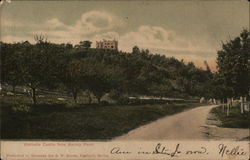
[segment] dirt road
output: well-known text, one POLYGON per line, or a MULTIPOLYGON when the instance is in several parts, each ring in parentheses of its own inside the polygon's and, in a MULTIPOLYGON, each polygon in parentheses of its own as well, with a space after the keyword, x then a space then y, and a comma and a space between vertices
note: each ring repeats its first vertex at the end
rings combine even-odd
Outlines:
POLYGON ((113 140, 160 140, 158 139, 165 140, 196 140, 219 139, 238 139, 246 137, 249 135, 247 129, 231 129, 221 128, 209 125, 206 125, 206 121, 210 110, 217 105, 210 105, 208 106, 203 106, 199 107, 183 112, 171 116, 167 116, 163 118, 143 126, 131 131, 127 134, 116 138, 113 140), (233 132, 226 133, 225 130, 230 131, 237 132, 237 135, 231 134, 233 132))
POLYGON ((211 105, 207 106, 203 106, 199 107, 186 111, 170 116, 168 116, 158 120, 146 125, 140 127, 136 129, 129 132, 129 133, 115 139, 116 140, 147 140, 168 139, 172 139, 170 140, 179 139, 189 139, 187 140, 194 139, 203 139, 205 138, 205 134, 203 134, 206 121, 207 116, 210 110, 214 107, 216 107, 216 105, 211 105))

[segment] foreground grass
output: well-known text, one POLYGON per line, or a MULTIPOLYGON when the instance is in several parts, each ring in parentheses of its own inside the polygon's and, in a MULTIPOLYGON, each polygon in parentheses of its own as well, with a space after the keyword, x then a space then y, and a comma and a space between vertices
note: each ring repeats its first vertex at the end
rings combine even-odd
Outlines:
POLYGON ((221 123, 220 127, 235 128, 250 128, 250 112, 246 112, 243 114, 241 114, 240 109, 240 107, 234 107, 230 109, 229 116, 226 115, 226 108, 225 106, 225 111, 223 112, 222 106, 218 106, 220 107, 213 108, 211 111, 212 115, 213 113, 217 119, 217 120, 221 121, 221 123))
POLYGON ((135 105, 111 105, 107 106, 93 105, 79 105, 68 107, 68 104, 58 103, 52 104, 40 104, 36 106, 31 106, 29 111, 19 112, 13 110, 13 104, 9 103, 5 100, 3 100, 1 108, 1 139, 53 139, 76 140, 97 140, 110 139, 123 134, 144 124, 148 123, 164 116, 174 114, 193 107, 199 106, 200 104, 189 103, 175 104, 157 104, 135 105))

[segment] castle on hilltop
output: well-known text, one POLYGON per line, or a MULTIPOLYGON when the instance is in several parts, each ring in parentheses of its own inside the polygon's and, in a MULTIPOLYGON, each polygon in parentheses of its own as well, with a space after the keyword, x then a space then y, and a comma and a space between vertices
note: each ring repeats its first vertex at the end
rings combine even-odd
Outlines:
POLYGON ((96 48, 103 49, 105 49, 118 50, 118 41, 114 40, 107 40, 103 39, 103 41, 96 41, 96 48))

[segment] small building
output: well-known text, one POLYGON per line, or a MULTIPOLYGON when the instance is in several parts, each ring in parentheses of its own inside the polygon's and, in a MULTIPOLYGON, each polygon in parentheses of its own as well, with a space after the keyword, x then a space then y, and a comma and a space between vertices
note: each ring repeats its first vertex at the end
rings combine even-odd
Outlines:
POLYGON ((118 50, 118 41, 114 40, 107 40, 103 39, 103 41, 96 41, 96 48, 103 49, 105 49, 118 50))

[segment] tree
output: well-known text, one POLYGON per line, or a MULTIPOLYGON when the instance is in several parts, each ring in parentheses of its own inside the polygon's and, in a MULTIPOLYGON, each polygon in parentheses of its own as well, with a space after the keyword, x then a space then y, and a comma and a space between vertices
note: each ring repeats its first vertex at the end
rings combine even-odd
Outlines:
POLYGON ((67 43, 65 46, 66 49, 72 49, 73 47, 74 46, 70 43, 67 43))
POLYGON ((151 84, 150 93, 153 95, 161 98, 164 97, 172 97, 174 96, 173 92, 174 94, 174 89, 168 79, 167 78, 164 82, 159 84, 160 83, 156 83, 152 85, 151 84))
POLYGON ((223 80, 224 85, 228 87, 226 88, 231 88, 232 92, 231 96, 236 97, 242 96, 246 96, 248 94, 250 87, 250 81, 249 76, 248 76, 250 72, 249 68, 250 46, 250 36, 249 31, 245 30, 243 30, 239 37, 234 38, 236 39, 231 40, 225 44, 223 42, 222 46, 222 50, 218 51, 217 56, 217 64, 218 72, 223 80))
POLYGON ((206 60, 205 59, 204 64, 206 68, 206 71, 209 72, 211 72, 211 70, 206 60))
MULTIPOLYGON (((250 60, 249 62, 250 54, 250 32, 246 30, 243 30, 239 36, 235 38, 234 39, 222 44, 222 48, 217 54, 217 63, 218 73, 222 83, 224 90, 224 96, 231 97, 241 97, 242 100, 244 96, 248 96, 250 88, 250 60)), ((242 103, 241 105, 241 113, 245 112, 244 111, 242 103)), ((228 108, 229 110, 229 105, 228 108)))
POLYGON ((34 39, 38 45, 40 42, 40 44, 43 43, 47 42, 47 37, 46 36, 42 34, 38 35, 36 34, 34 37, 34 39))
POLYGON ((134 46, 132 49, 132 53, 135 54, 139 54, 140 52, 140 50, 138 46, 134 46))
POLYGON ((44 63, 42 53, 36 44, 35 46, 30 46, 26 52, 23 52, 22 59, 20 59, 21 63, 20 67, 22 71, 22 78, 24 82, 24 84, 30 88, 31 88, 32 92, 32 96, 33 104, 36 105, 37 103, 36 95, 36 91, 41 82, 44 77, 43 71, 42 73, 41 70, 44 66, 43 67, 44 63))
POLYGON ((212 83, 212 93, 214 97, 214 98, 219 99, 221 100, 222 104, 223 113, 225 111, 224 104, 227 100, 227 97, 231 97, 232 90, 223 83, 223 79, 220 74, 216 73, 215 73, 211 83, 212 83))
POLYGON ((77 102, 77 98, 79 91, 83 89, 84 86, 85 88, 86 82, 86 70, 87 68, 85 67, 83 62, 79 60, 71 60, 67 62, 67 61, 62 62, 61 67, 62 68, 59 76, 62 82, 70 92, 72 95, 75 102, 76 104, 77 102))
POLYGON ((79 46, 80 48, 89 49, 91 46, 92 42, 87 40, 85 41, 81 41, 79 42, 79 46))
POLYGON ((1 58, 1 81, 4 82, 5 82, 12 86, 12 89, 15 96, 15 89, 17 85, 21 85, 22 83, 22 74, 20 66, 20 59, 22 54, 20 53, 25 50, 24 45, 24 43, 18 43, 11 45, 2 43, 1 46, 2 51, 1 58))
POLYGON ((100 104, 102 96, 107 93, 116 88, 118 88, 118 85, 121 84, 121 77, 122 70, 119 69, 119 67, 115 67, 110 65, 106 65, 101 63, 96 63, 94 64, 88 64, 93 67, 89 67, 88 74, 88 87, 90 91, 94 94, 97 99, 99 104, 100 104))
POLYGON ((57 68, 57 61, 59 60, 58 56, 61 51, 63 51, 59 45, 52 44, 47 42, 39 41, 34 45, 31 45, 26 47, 26 49, 22 54, 21 58, 19 59, 20 63, 20 67, 22 75, 22 79, 25 85, 31 89, 32 93, 32 100, 34 105, 38 104, 37 103, 36 93, 38 88, 43 87, 50 87, 54 85, 55 84, 57 68))

